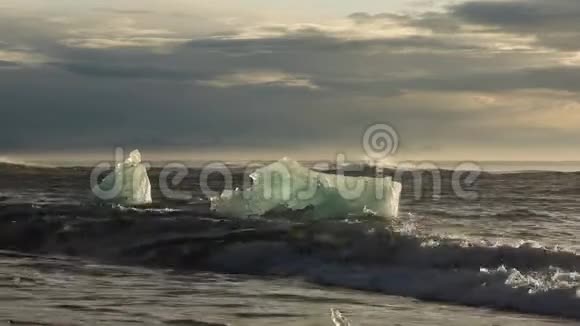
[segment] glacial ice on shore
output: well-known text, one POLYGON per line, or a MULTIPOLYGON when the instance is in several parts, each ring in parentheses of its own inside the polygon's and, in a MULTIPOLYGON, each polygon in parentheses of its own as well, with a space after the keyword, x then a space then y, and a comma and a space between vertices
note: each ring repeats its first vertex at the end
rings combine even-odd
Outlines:
POLYGON ((260 216, 276 209, 303 210, 308 208, 316 218, 340 217, 355 214, 371 214, 388 218, 392 218, 398 216, 398 209, 401 185, 390 178, 353 177, 317 172, 302 166, 298 162, 286 158, 259 169, 250 175, 252 186, 245 190, 237 189, 226 189, 221 195, 211 198, 211 209, 219 214, 227 216, 260 216))
POLYGON ((111 201, 123 205, 143 205, 152 203, 151 192, 151 186, 145 165, 141 163, 141 153, 137 150, 133 150, 125 161, 116 165, 114 171, 109 174, 93 189, 93 193, 102 199, 111 201))

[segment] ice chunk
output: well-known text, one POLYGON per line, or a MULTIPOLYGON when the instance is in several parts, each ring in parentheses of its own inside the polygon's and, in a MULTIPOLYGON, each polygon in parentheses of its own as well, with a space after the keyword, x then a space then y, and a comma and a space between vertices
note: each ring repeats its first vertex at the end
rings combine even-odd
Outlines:
POLYGON ((351 324, 349 320, 337 309, 333 308, 331 308, 331 319, 333 322, 335 326, 350 326, 351 324))
POLYGON ((307 168, 292 160, 285 158, 279 161, 257 170, 249 176, 253 183, 250 188, 243 190, 226 190, 219 196, 211 198, 211 208, 218 213, 227 216, 244 216, 263 215, 270 211, 280 208, 295 210, 311 209, 313 215, 318 218, 333 217, 339 217, 351 214, 372 214, 385 217, 396 217, 398 213, 399 198, 401 190, 401 183, 393 182, 391 178, 350 177, 341 175, 321 173, 307 168))
POLYGON ((134 150, 124 162, 116 165, 114 171, 105 177, 100 184, 92 190, 100 199, 109 200, 124 205, 142 205, 152 203, 151 192, 151 186, 146 167, 141 162, 141 155, 138 150, 134 150))

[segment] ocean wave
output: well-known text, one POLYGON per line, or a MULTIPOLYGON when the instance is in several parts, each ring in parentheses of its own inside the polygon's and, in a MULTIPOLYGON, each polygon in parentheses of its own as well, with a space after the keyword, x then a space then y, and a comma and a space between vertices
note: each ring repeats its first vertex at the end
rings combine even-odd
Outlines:
POLYGON ((560 289, 552 289, 540 292, 532 293, 525 287, 514 286, 510 280, 510 276, 498 275, 459 269, 442 271, 438 269, 412 269, 401 267, 384 268, 386 267, 354 268, 349 266, 325 264, 314 268, 305 269, 306 278, 311 281, 326 285, 347 287, 359 290, 379 292, 391 295, 396 295, 412 297, 423 300, 448 302, 478 307, 486 307, 498 309, 580 319, 580 300, 576 288, 560 289))
POLYGON ((475 306, 512 310, 521 312, 554 315, 572 318, 580 318, 580 299, 578 295, 579 277, 580 257, 570 252, 551 250, 533 243, 523 243, 518 246, 497 245, 476 247, 472 245, 444 243, 430 246, 416 246, 425 243, 425 239, 399 238, 395 235, 390 241, 386 239, 382 241, 365 239, 366 245, 356 244, 347 245, 336 238, 321 233, 316 244, 304 245, 298 250, 288 243, 274 240, 275 236, 258 241, 246 242, 237 242, 214 252, 207 258, 205 268, 221 272, 300 277, 314 283, 417 298, 423 300, 440 301, 475 306), (493 270, 481 266, 499 266, 493 270))
POLYGON ((120 205, 112 205, 111 207, 122 212, 126 212, 147 213, 151 213, 166 214, 182 212, 184 211, 183 209, 171 208, 145 208, 131 207, 120 205))
POLYGON ((316 283, 418 298, 533 313, 546 314, 580 319, 580 300, 577 293, 579 284, 580 256, 572 251, 546 247, 536 242, 523 242, 511 244, 435 236, 418 236, 406 227, 402 231, 384 221, 353 219, 299 222, 280 219, 218 218, 210 214, 190 211, 84 206, 69 206, 49 207, 19 205, 11 207, 4 206, 0 215, 0 248, 25 252, 63 254, 91 258, 114 263, 165 267, 181 270, 196 270, 282 277, 297 277, 316 283))
POLYGON ((2 165, 23 167, 36 168, 55 168, 55 166, 50 165, 41 163, 22 161, 24 160, 13 159, 6 157, 0 157, 0 166, 2 165))
POLYGON ((528 220, 532 219, 547 220, 562 219, 566 217, 566 215, 561 213, 524 208, 511 208, 500 211, 484 210, 475 212, 471 211, 456 211, 445 209, 429 209, 422 213, 423 215, 440 217, 444 218, 465 219, 488 219, 511 220, 528 220))

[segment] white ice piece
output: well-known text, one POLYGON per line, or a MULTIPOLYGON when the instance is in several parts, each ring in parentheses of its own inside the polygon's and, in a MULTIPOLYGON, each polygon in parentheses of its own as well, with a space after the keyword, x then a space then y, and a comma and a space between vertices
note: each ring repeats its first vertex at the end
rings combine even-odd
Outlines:
POLYGON ((145 165, 141 163, 141 155, 138 150, 134 150, 124 162, 116 165, 114 171, 105 177, 102 182, 92 190, 99 198, 117 203, 123 205, 143 205, 152 203, 151 192, 151 186, 145 165))
POLYGON ((349 320, 337 309, 333 308, 331 308, 331 319, 333 322, 335 326, 351 326, 351 324, 349 320))
POLYGON ((401 189, 401 184, 389 178, 354 177, 323 173, 309 169, 290 159, 285 158, 279 161, 259 169, 250 175, 252 186, 246 189, 225 190, 222 194, 211 199, 211 208, 218 213, 227 216, 259 216, 278 208, 283 208, 293 210, 302 210, 309 207, 316 218, 338 217, 354 214, 372 214, 388 218, 392 218, 398 216, 398 208, 401 189))

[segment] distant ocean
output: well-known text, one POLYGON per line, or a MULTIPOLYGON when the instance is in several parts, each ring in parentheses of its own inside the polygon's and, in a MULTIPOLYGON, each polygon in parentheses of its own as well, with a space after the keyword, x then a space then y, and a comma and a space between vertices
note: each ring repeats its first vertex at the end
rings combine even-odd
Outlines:
MULTIPOLYGON (((580 161, 472 161, 487 172, 512 172, 535 171, 575 172, 580 171, 580 161)), ((36 166, 61 167, 91 167, 103 161, 95 160, 29 160, 23 161, 0 157, 0 163, 36 166)), ((154 167, 162 167, 169 163, 173 163, 177 162, 186 166, 194 168, 200 168, 207 164, 208 160, 186 160, 168 161, 156 160, 147 162, 154 167)), ((453 169, 466 161, 434 161, 429 160, 425 161, 405 161, 404 163, 414 164, 429 163, 437 166, 442 169, 453 169)), ((250 161, 246 160, 240 160, 238 161, 229 161, 223 162, 229 165, 245 166, 250 161)), ((319 161, 303 161, 306 165, 314 163, 319 161)))
MULTIPOLYGON (((279 212, 258 218, 222 217, 211 212, 199 184, 201 162, 185 162, 190 167, 188 176, 174 188, 191 192, 189 199, 172 200, 162 197, 158 185, 161 162, 155 162, 149 171, 153 192, 153 205, 146 207, 127 207, 96 202, 89 191, 90 162, 74 162, 64 167, 58 162, 0 162, 0 322, 29 325, 331 325, 330 308, 337 308, 356 325, 577 325, 580 321, 580 174, 580 162, 482 162, 483 172, 468 189, 478 194, 477 199, 461 199, 453 192, 451 180, 454 162, 438 162, 442 179, 441 191, 434 194, 428 178, 419 190, 409 174, 404 174, 399 219, 390 220, 368 216, 342 216, 321 220, 306 219, 298 212, 279 212)), ((224 188, 223 179, 214 178, 210 185, 219 191, 224 188)), ((242 184, 241 168, 233 178, 237 186, 242 184)))

